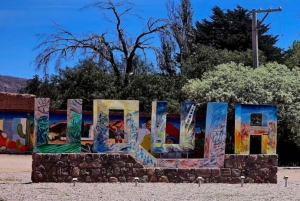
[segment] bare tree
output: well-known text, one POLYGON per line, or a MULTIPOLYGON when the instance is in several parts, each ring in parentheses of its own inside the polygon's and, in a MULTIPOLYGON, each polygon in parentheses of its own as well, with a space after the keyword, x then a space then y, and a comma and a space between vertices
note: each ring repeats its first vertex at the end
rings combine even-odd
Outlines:
POLYGON ((101 58, 98 59, 109 63, 115 75, 121 78, 122 74, 125 74, 124 82, 124 86, 127 86, 130 81, 130 76, 133 71, 133 60, 138 50, 142 51, 146 57, 145 49, 156 49, 151 44, 151 39, 153 39, 153 33, 155 33, 163 30, 166 26, 163 19, 159 19, 149 18, 146 24, 146 28, 141 31, 137 37, 132 37, 126 32, 122 23, 127 15, 133 15, 139 18, 141 17, 131 12, 136 7, 131 3, 125 1, 114 3, 110 0, 105 1, 100 1, 85 7, 86 9, 91 7, 100 9, 105 19, 109 22, 114 24, 114 33, 118 36, 111 40, 107 35, 114 34, 108 31, 105 31, 100 34, 92 33, 80 35, 77 35, 68 31, 58 24, 54 24, 57 33, 46 35, 48 34, 38 34, 42 42, 33 49, 41 49, 41 51, 34 60, 37 69, 42 69, 46 72, 50 60, 56 60, 55 65, 56 69, 60 68, 62 60, 67 60, 76 56, 90 57, 92 59, 101 58), (121 61, 126 63, 124 70, 118 64, 118 59, 121 55, 121 61), (108 12, 112 13, 114 17, 113 19, 108 17, 108 12))
POLYGON ((159 62, 158 62, 161 69, 172 73, 176 71, 176 67, 175 60, 179 61, 181 64, 189 55, 191 50, 191 46, 194 42, 194 33, 192 23, 193 12, 192 7, 190 0, 180 0, 180 4, 177 6, 175 5, 174 0, 169 0, 166 4, 168 18, 167 20, 169 29, 164 31, 164 33, 160 34, 161 47, 158 58, 159 62), (179 50, 179 52, 175 53, 179 50))

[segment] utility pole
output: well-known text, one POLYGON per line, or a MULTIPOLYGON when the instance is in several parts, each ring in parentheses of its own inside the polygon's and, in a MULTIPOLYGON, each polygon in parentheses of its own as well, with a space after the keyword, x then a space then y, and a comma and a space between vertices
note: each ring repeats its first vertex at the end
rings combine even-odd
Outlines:
POLYGON ((252 12, 252 42, 253 60, 253 69, 255 69, 259 67, 258 56, 258 27, 264 20, 268 15, 271 12, 275 12, 282 11, 282 9, 280 6, 278 9, 274 9, 270 8, 267 10, 258 9, 258 10, 253 9, 251 12, 252 12), (258 24, 257 22, 257 13, 264 13, 262 12, 266 12, 266 14, 263 18, 258 24))

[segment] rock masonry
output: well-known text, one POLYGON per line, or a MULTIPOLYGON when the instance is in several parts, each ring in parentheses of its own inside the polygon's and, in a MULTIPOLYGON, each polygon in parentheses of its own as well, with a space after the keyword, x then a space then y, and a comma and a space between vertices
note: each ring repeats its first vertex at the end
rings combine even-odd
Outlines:
POLYGON ((241 183, 241 176, 245 176, 245 183, 277 183, 278 155, 225 155, 224 168, 182 168, 144 168, 142 164, 138 162, 129 154, 52 154, 47 154, 33 153, 32 172, 32 182, 72 182, 73 178, 77 178, 78 182, 134 182, 134 178, 138 177, 140 182, 150 182, 193 183, 198 182, 198 177, 202 177, 204 183, 241 183))

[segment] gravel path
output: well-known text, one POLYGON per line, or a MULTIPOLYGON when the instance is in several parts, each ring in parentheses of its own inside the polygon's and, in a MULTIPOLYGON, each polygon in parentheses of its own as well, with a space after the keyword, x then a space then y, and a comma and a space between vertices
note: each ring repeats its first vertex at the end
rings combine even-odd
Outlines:
POLYGON ((242 188, 240 184, 201 184, 200 188, 198 184, 148 183, 139 183, 136 187, 134 183, 78 183, 74 186, 70 183, 31 183, 31 156, 26 156, 0 155, 0 201, 33 200, 101 200, 109 201, 114 200, 128 200, 132 201, 137 200, 210 200, 228 200, 232 201, 259 200, 300 200, 300 169, 286 169, 280 168, 278 175, 278 184, 245 184, 242 188), (286 187, 283 179, 283 175, 289 175, 288 186, 286 187))

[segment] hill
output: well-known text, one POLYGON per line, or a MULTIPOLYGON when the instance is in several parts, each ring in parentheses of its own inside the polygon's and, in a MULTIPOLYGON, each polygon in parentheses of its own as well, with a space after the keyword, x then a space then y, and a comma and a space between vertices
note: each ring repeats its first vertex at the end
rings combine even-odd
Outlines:
POLYGON ((11 76, 8 76, 0 75, 0 92, 4 92, 17 93, 19 89, 24 86, 27 80, 28 79, 15 77, 11 76))

